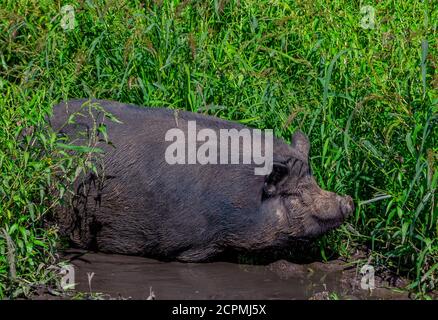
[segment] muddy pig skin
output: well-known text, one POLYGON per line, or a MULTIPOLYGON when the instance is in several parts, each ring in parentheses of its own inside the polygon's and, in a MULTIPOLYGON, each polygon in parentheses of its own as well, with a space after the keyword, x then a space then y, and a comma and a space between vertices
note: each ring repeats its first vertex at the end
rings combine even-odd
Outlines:
POLYGON ((320 188, 311 174, 309 163, 309 142, 306 136, 298 131, 293 134, 291 145, 274 137, 273 146, 273 167, 271 173, 265 176, 254 174, 254 164, 167 164, 165 157, 166 148, 172 143, 164 140, 168 129, 179 128, 187 133, 188 121, 196 121, 197 130, 208 128, 217 132, 221 129, 237 129, 248 128, 240 124, 205 115, 162 108, 148 108, 101 100, 73 100, 55 105, 50 122, 54 130, 79 144, 86 139, 78 133, 86 131, 91 135, 93 123, 99 124, 104 121, 111 145, 103 142, 98 145, 105 151, 99 165, 100 175, 90 174, 79 179, 75 186, 76 194, 67 205, 57 208, 55 214, 61 233, 69 238, 74 246, 103 252, 145 256, 166 260, 176 260, 190 262, 212 260, 229 251, 246 253, 287 248, 299 239, 312 239, 338 226, 355 210, 351 197, 338 195, 320 188), (105 120, 102 110, 85 111, 90 103, 98 105, 115 116, 122 123, 105 120), (70 116, 78 112, 82 113, 75 117, 74 123, 65 124, 70 116))

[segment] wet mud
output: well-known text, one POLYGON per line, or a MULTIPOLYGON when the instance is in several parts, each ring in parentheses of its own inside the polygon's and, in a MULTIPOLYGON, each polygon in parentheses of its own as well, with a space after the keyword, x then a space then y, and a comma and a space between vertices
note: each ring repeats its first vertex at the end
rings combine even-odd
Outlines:
POLYGON ((268 265, 249 265, 223 262, 203 263, 191 263, 165 262, 139 257, 76 251, 69 251, 64 256, 75 268, 75 293, 83 292, 85 297, 96 296, 107 299, 264 299, 310 299, 314 300, 329 299, 409 299, 408 293, 400 289, 405 285, 404 281, 383 273, 374 275, 374 290, 362 289, 361 282, 363 277, 358 266, 341 260, 336 260, 325 263, 317 262, 306 264, 295 264, 281 259, 268 265))

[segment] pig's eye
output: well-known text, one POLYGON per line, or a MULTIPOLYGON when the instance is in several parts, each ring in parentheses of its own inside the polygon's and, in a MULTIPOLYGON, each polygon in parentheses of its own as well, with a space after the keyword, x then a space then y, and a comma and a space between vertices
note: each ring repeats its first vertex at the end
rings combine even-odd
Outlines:
POLYGON ((291 196, 295 198, 301 198, 302 196, 300 192, 296 192, 292 193, 288 196, 291 196))
POLYGON ((280 196, 291 198, 301 198, 302 196, 301 192, 297 191, 285 191, 281 193, 280 196))

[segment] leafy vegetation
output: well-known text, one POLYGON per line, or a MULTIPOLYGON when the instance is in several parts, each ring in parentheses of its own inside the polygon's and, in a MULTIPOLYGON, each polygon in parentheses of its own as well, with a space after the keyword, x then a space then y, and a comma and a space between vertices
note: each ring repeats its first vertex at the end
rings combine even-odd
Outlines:
POLYGON ((52 280, 47 268, 53 261, 57 239, 56 229, 44 225, 43 218, 61 198, 69 181, 75 177, 76 168, 87 164, 71 157, 45 129, 45 118, 54 104, 64 99, 90 97, 115 100, 149 106, 162 106, 212 114, 259 128, 273 128, 276 135, 288 140, 297 127, 307 133, 311 141, 312 169, 322 188, 354 196, 357 206, 354 216, 341 228, 321 239, 321 255, 326 258, 332 252, 347 256, 357 248, 368 247, 375 263, 385 265, 411 278, 411 288, 423 294, 438 283, 438 212, 436 204, 438 139, 437 120, 437 8, 427 1, 375 1, 189 0, 128 1, 124 0, 48 1, 0 0, 0 297, 13 297, 27 292, 28 287, 52 280), (75 9, 75 24, 72 30, 64 29, 65 15, 60 9, 69 3, 75 9), (369 13, 360 10, 367 4, 375 9, 375 25, 369 25, 369 13))

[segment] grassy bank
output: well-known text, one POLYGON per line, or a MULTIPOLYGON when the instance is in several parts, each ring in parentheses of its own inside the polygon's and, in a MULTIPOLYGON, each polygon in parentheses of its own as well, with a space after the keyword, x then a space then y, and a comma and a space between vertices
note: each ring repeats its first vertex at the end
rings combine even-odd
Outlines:
POLYGON ((57 238, 56 229, 43 227, 42 218, 63 193, 61 185, 71 178, 72 164, 44 130, 44 117, 53 104, 67 98, 94 97, 144 105, 202 111, 259 128, 273 128, 276 135, 288 140, 298 127, 310 136, 312 169, 321 187, 354 197, 357 207, 355 214, 347 223, 321 240, 321 255, 327 259, 332 254, 348 255, 357 248, 365 247, 371 251, 373 265, 384 265, 410 277, 412 289, 424 293, 438 283, 438 213, 436 201, 438 146, 437 113, 438 109, 437 8, 426 1, 281 1, 229 0, 195 1, 186 0, 126 1, 50 1, 0 0, 0 298, 20 295, 29 285, 52 280, 45 267, 51 264, 57 238), (68 3, 75 8, 75 24, 73 30, 59 9, 68 3), (360 12, 363 5, 372 5, 375 11, 375 23, 368 19, 372 13, 360 12), (52 181, 53 174, 60 171, 65 173, 64 181, 52 181))

